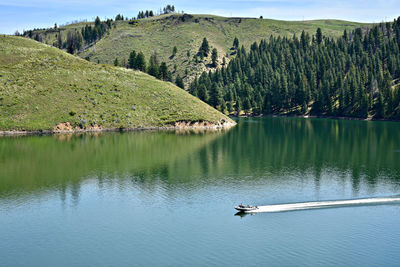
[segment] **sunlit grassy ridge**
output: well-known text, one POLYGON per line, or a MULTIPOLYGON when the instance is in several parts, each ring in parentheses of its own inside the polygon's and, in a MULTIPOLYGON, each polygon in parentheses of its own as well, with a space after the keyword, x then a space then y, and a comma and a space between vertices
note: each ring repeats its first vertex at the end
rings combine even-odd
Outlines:
MULTIPOLYGON (((134 24, 129 24, 129 21, 116 21, 106 35, 94 45, 86 48, 77 54, 83 58, 89 57, 90 61, 103 63, 112 64, 117 57, 120 63, 128 57, 131 50, 142 51, 148 60, 152 53, 157 52, 161 61, 165 61, 171 70, 177 65, 177 70, 174 76, 178 73, 185 77, 186 81, 207 68, 207 66, 211 61, 210 57, 201 63, 195 63, 193 56, 198 50, 204 37, 208 39, 211 47, 217 48, 219 55, 219 61, 221 65, 223 57, 230 58, 232 43, 235 37, 247 48, 253 43, 262 39, 268 39, 270 35, 291 36, 295 33, 298 37, 303 30, 314 35, 319 26, 325 36, 336 37, 343 34, 344 29, 352 30, 356 27, 367 26, 367 24, 336 20, 290 21, 285 21, 266 19, 244 18, 230 18, 208 15, 169 14, 140 20, 134 24), (174 45, 179 49, 175 57, 171 57, 174 45), (186 55, 189 50, 190 56, 186 55)), ((62 35, 65 39, 68 31, 79 29, 89 23, 78 23, 61 28, 62 35)), ((52 44, 56 41, 55 32, 42 37, 46 43, 52 44)))
POLYGON ((49 130, 59 123, 70 122, 73 126, 88 127, 95 125, 105 128, 114 128, 153 127, 170 125, 180 121, 207 121, 213 123, 230 119, 171 83, 163 82, 143 73, 105 65, 97 65, 66 53, 56 48, 45 45, 29 39, 20 37, 0 36, 0 130, 49 130))

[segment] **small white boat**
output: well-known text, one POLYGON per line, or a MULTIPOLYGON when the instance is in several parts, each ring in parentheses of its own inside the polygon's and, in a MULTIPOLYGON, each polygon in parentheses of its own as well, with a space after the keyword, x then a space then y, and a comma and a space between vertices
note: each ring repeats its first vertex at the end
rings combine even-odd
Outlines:
POLYGON ((253 211, 258 209, 258 207, 256 206, 252 206, 248 205, 246 206, 242 204, 241 204, 237 206, 236 205, 235 209, 241 212, 248 212, 253 211))

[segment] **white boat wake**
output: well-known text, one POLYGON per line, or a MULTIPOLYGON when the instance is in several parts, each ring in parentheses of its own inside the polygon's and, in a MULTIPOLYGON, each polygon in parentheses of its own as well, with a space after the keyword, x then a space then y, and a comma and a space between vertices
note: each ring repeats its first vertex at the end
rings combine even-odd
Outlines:
POLYGON ((277 204, 262 206, 258 206, 258 209, 245 212, 247 213, 276 212, 280 212, 302 210, 316 209, 331 208, 343 207, 354 206, 381 205, 394 204, 400 204, 400 197, 385 197, 381 198, 366 198, 362 199, 342 200, 329 201, 307 202, 299 203, 281 204, 277 204))

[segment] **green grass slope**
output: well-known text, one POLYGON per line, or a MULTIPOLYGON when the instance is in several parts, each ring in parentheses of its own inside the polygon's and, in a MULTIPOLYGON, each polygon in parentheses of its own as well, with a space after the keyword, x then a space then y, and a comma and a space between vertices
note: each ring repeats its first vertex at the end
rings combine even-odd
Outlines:
MULTIPOLYGON (((110 31, 100 41, 78 53, 83 58, 89 57, 90 61, 103 63, 112 64, 117 57, 120 63, 128 57, 132 50, 144 52, 147 61, 152 53, 157 52, 161 61, 165 61, 172 71, 175 64, 178 68, 174 76, 178 73, 185 78, 186 82, 207 68, 211 61, 210 57, 201 63, 194 63, 193 56, 198 50, 204 37, 208 39, 211 47, 218 49, 220 65, 224 56, 229 60, 232 44, 234 37, 238 37, 241 45, 243 44, 246 48, 256 41, 267 38, 271 35, 291 36, 295 33, 298 37, 303 30, 314 35, 319 26, 325 36, 336 37, 342 35, 345 28, 349 30, 359 27, 368 25, 354 22, 334 20, 292 21, 283 21, 267 19, 243 18, 230 18, 208 15, 169 14, 140 20, 135 24, 131 25, 128 21, 116 21, 110 31), (171 57, 174 45, 179 49, 176 57, 171 57), (190 56, 186 56, 189 50, 190 56)), ((77 23, 60 29, 64 38, 67 36, 67 31, 80 29, 87 23, 77 23)), ((52 44, 56 41, 55 32, 41 36, 46 43, 52 44)))
POLYGON ((113 128, 156 127, 169 125, 184 121, 204 121, 212 123, 217 123, 223 121, 231 121, 227 117, 171 83, 163 82, 143 73, 116 67, 95 64, 79 58, 57 49, 26 38, 6 36, 0 36, 0 130, 52 130, 57 124, 69 122, 74 126, 85 128, 95 125, 105 128, 113 128))

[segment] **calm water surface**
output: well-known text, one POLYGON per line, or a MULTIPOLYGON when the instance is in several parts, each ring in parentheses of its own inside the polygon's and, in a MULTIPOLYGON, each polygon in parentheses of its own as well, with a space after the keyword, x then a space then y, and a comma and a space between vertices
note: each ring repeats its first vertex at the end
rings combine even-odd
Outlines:
POLYGON ((400 266, 400 205, 364 206, 248 215, 244 217, 234 216, 233 206, 241 202, 259 205, 324 200, 348 199, 400 195, 400 123, 287 118, 239 119, 239 125, 229 131, 203 133, 171 132, 148 132, 18 137, 0 138, 0 266, 211 266, 266 266, 400 266))

